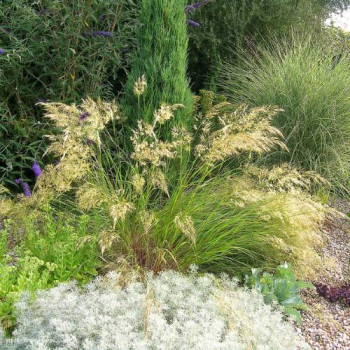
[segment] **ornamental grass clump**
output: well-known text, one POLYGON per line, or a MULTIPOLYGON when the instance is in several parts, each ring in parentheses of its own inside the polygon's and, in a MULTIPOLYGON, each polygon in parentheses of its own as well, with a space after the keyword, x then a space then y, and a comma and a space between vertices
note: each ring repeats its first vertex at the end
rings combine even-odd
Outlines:
POLYGON ((246 55, 242 56, 240 66, 227 62, 224 67, 220 81, 220 86, 231 99, 237 103, 247 103, 252 107, 269 104, 277 105, 283 109, 273 121, 273 125, 283 132, 289 152, 282 149, 276 150, 269 154, 266 161, 272 163, 279 163, 288 162, 307 171, 313 171, 319 173, 331 183, 333 188, 344 193, 348 193, 350 162, 350 125, 349 121, 350 101, 350 80, 349 76, 350 62, 349 57, 345 52, 341 55, 335 56, 333 47, 327 47, 312 36, 305 36, 300 37, 294 36, 293 40, 262 46, 258 48, 259 59, 246 55))
POLYGON ((172 271, 166 271, 157 276, 149 274, 141 281, 134 276, 130 278, 125 288, 122 274, 116 273, 95 280, 82 291, 73 283, 60 285, 50 290, 38 293, 35 301, 25 295, 17 305, 18 325, 11 339, 0 338, 3 348, 10 350, 22 348, 29 349, 75 349, 111 349, 193 349, 197 350, 212 349, 271 349, 282 350, 309 349, 308 345, 298 336, 290 323, 284 321, 281 312, 265 304, 260 293, 237 287, 236 281, 228 278, 218 279, 211 275, 198 275, 192 272, 188 277, 172 271))
MULTIPOLYGON (((314 246, 322 241, 318 230, 329 210, 316 202, 294 184, 295 192, 288 187, 283 191, 263 177, 256 181, 249 172, 238 169, 236 165, 276 148, 284 148, 280 132, 269 123, 281 111, 274 106, 249 109, 245 106, 236 108, 224 99, 204 90, 197 99, 197 108, 195 132, 191 134, 182 126, 170 126, 170 137, 165 137, 163 131, 173 119, 176 111, 183 108, 181 104, 163 105, 153 113, 152 121, 139 120, 130 137, 131 152, 118 147, 112 155, 107 134, 100 135, 106 124, 113 119, 119 119, 117 105, 88 99, 80 107, 54 103, 44 104, 48 116, 62 132, 50 137, 52 143, 48 150, 59 157, 59 164, 44 167, 30 198, 20 196, 19 203, 5 198, 1 203, 2 212, 11 217, 38 216, 44 204, 87 215, 92 219, 92 231, 96 233, 103 258, 110 269, 121 261, 132 267, 152 270, 157 273, 170 268, 185 271, 194 263, 204 270, 242 275, 254 267, 273 268, 285 260, 293 262, 298 277, 311 276, 320 265, 314 246)), ((94 240, 94 235, 87 235, 86 241, 94 240)), ((125 138, 122 128, 120 137, 125 138)))

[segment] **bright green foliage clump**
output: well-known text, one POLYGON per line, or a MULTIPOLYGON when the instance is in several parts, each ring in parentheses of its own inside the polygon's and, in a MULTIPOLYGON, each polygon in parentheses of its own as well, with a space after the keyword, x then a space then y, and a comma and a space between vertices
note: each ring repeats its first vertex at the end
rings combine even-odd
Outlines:
POLYGON ((0 56, 0 182, 12 183, 15 178, 21 177, 25 180, 31 180, 29 168, 34 159, 39 159, 48 145, 43 136, 49 133, 49 126, 42 118, 42 109, 35 104, 42 100, 68 102, 76 102, 88 96, 94 97, 113 98, 122 88, 125 81, 125 71, 129 64, 130 51, 134 49, 135 35, 137 25, 138 7, 129 0, 79 0, 75 1, 61 0, 42 0, 36 1, 16 0, 16 1, 0 1, 0 47, 6 52, 0 56), (97 35, 97 31, 108 31, 112 36, 97 35))
POLYGON ((142 0, 140 18, 141 26, 137 38, 137 45, 138 49, 135 53, 132 62, 131 72, 128 77, 124 106, 133 126, 139 118, 149 122, 153 119, 153 113, 164 103, 180 103, 184 105, 185 109, 176 113, 175 122, 191 127, 192 117, 193 98, 186 75, 187 71, 187 52, 188 40, 186 19, 184 11, 187 0, 142 0), (142 96, 134 94, 134 82, 144 75, 148 85, 145 92, 142 96))
POLYGON ((253 106, 267 105, 271 104, 280 106, 283 110, 274 121, 274 125, 278 127, 284 135, 289 152, 283 151, 274 152, 269 158, 270 161, 283 162, 287 161, 304 169, 314 171, 322 175, 335 187, 343 191, 347 191, 350 169, 350 79, 349 75, 350 63, 349 56, 344 52, 343 56, 335 55, 333 50, 326 47, 312 36, 296 36, 292 42, 282 42, 272 47, 264 47, 259 49, 259 60, 245 57, 240 70, 233 64, 226 63, 220 85, 235 102, 246 102, 253 106))
POLYGON ((97 269, 100 265, 97 238, 86 240, 86 236, 89 231, 90 220, 86 215, 73 220, 66 215, 56 217, 50 212, 45 216, 41 216, 41 224, 34 224, 29 221, 23 224, 19 232, 25 232, 25 236, 21 240, 14 232, 12 225, 8 223, 5 229, 0 232, 0 322, 5 329, 10 331, 14 324, 15 318, 13 311, 14 304, 22 292, 27 291, 34 294, 39 289, 47 289, 67 280, 74 279, 84 284, 97 275, 97 269), (17 247, 13 247, 13 241, 20 240, 17 247))
POLYGON ((246 286, 256 289, 262 294, 266 303, 269 304, 277 302, 281 305, 285 314, 294 318, 299 324, 301 321, 301 315, 299 310, 306 310, 307 306, 300 297, 300 290, 306 288, 312 288, 313 284, 296 280, 292 270, 291 265, 286 263, 277 267, 278 274, 271 274, 266 272, 262 273, 262 269, 252 269, 252 273, 251 276, 246 276, 246 280, 245 282, 246 286))

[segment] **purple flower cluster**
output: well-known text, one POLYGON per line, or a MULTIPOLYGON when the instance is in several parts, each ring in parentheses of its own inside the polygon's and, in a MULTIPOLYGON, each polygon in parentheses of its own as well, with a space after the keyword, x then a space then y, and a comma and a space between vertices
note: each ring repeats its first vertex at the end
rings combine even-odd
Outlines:
POLYGON ((193 27, 199 27, 200 25, 199 23, 189 19, 187 19, 186 22, 187 24, 193 27))
POLYGON ((35 175, 36 179, 37 179, 41 176, 42 172, 42 171, 38 162, 36 162, 32 165, 32 169, 35 175))
POLYGON ((0 55, 5 54, 6 53, 4 49, 0 48, 0 55))
POLYGON ((24 181, 20 178, 14 180, 15 184, 20 185, 22 188, 23 193, 25 197, 30 197, 31 195, 30 187, 29 186, 27 182, 22 182, 24 181))
POLYGON ((317 292, 326 299, 330 301, 331 302, 335 302, 341 299, 344 299, 350 307, 350 285, 346 286, 338 287, 332 287, 325 284, 320 283, 316 285, 315 284, 317 292))
POLYGON ((84 121, 87 117, 91 115, 89 112, 85 112, 81 114, 79 118, 79 121, 84 121))
MULTIPOLYGON (((31 197, 31 191, 29 186, 28 183, 23 181, 23 179, 19 178, 14 180, 15 184, 21 186, 23 193, 25 197, 31 197)), ((34 173, 37 180, 42 174, 42 171, 40 166, 38 162, 34 162, 32 166, 32 170, 34 173)))
MULTIPOLYGON (((187 5, 185 9, 185 13, 188 14, 203 6, 204 5, 210 1, 208 0, 204 0, 204 1, 192 4, 193 5, 187 5)), ((187 18, 186 23, 189 25, 196 28, 200 26, 200 25, 198 22, 188 19, 187 18)))
POLYGON ((193 5, 187 5, 185 11, 185 13, 188 13, 193 11, 205 5, 205 4, 209 2, 209 0, 204 0, 204 1, 192 4, 193 5))

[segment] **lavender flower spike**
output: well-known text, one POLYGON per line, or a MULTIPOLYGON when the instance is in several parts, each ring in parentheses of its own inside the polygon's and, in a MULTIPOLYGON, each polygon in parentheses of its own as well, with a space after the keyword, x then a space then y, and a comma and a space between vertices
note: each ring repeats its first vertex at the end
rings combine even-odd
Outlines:
POLYGON ((114 34, 110 32, 106 31, 93 31, 89 33, 92 36, 97 36, 112 37, 114 34))
POLYGON ((188 25, 195 27, 199 27, 200 25, 199 23, 192 20, 187 19, 186 22, 188 25))
POLYGON ((35 175, 36 179, 40 177, 42 173, 42 171, 38 162, 36 162, 32 165, 32 169, 35 175))
POLYGON ((5 50, 1 48, 0 49, 0 55, 5 54, 5 50))
POLYGON ((186 14, 195 10, 195 7, 191 5, 187 5, 185 11, 186 14))
POLYGON ((204 1, 192 4, 193 5, 187 5, 186 8, 185 12, 188 13, 193 11, 203 6, 210 1, 208 0, 204 0, 204 1))
POLYGON ((23 182, 23 180, 21 179, 15 179, 14 181, 16 184, 21 186, 22 188, 23 193, 25 197, 31 197, 31 193, 30 188, 27 182, 23 182))

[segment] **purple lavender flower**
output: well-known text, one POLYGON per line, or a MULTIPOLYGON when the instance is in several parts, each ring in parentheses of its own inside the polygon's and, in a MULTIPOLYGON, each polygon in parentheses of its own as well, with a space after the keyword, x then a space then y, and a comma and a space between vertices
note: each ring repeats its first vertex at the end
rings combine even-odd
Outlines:
POLYGON ((86 112, 82 113, 79 119, 81 121, 85 120, 87 117, 91 115, 89 112, 86 112))
POLYGON ((6 53, 4 49, 0 48, 0 55, 5 54, 6 53))
POLYGON ((199 27, 200 25, 199 23, 189 19, 186 20, 186 21, 188 25, 195 27, 199 27))
POLYGON ((191 5, 187 5, 185 11, 186 14, 195 10, 195 7, 191 5))
POLYGON ((93 31, 89 33, 88 34, 88 35, 93 36, 99 36, 110 37, 114 36, 114 34, 110 32, 106 31, 93 31))
POLYGON ((40 177, 42 173, 42 171, 38 162, 36 162, 32 165, 32 169, 35 175, 36 179, 40 177))
POLYGON ((24 181, 20 178, 14 180, 15 184, 20 185, 22 188, 23 193, 25 197, 30 197, 31 195, 30 187, 29 186, 27 182, 22 182, 24 181))
POLYGON ((187 5, 185 11, 185 13, 188 13, 193 11, 203 6, 207 3, 208 3, 209 0, 204 0, 204 1, 192 4, 193 5, 187 5))
POLYGON ((79 118, 79 124, 81 125, 84 120, 89 116, 92 115, 88 112, 85 112, 81 114, 79 118))

